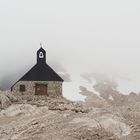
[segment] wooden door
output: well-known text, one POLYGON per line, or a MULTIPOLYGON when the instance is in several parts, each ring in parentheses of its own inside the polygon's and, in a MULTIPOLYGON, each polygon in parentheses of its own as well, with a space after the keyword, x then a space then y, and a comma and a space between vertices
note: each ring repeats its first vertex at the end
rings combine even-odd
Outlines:
POLYGON ((36 84, 35 89, 35 95, 47 95, 47 85, 43 84, 36 84))

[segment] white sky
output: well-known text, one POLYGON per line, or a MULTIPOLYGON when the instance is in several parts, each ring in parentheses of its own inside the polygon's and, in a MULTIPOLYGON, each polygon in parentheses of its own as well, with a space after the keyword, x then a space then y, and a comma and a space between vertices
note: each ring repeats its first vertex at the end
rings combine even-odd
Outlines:
POLYGON ((130 78, 136 81, 140 82, 140 7, 140 0, 0 0, 0 62, 1 66, 0 71, 1 73, 0 78, 28 67, 34 64, 36 60, 35 56, 36 50, 40 47, 38 43, 42 42, 47 52, 47 60, 49 64, 58 62, 64 66, 68 73, 76 75, 81 73, 96 72, 101 72, 118 77, 130 78))

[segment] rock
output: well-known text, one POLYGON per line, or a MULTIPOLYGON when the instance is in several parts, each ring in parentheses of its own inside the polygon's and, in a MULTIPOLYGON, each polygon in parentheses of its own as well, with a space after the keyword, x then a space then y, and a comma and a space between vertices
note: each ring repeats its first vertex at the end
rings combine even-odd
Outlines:
POLYGON ((13 102, 17 101, 16 97, 9 91, 0 91, 0 109, 3 109, 9 107, 12 103, 13 102))
POLYGON ((4 109, 5 108, 6 108, 12 104, 12 103, 8 97, 2 93, 0 93, 0 108, 4 109))
POLYGON ((35 125, 39 124, 39 122, 35 120, 30 124, 35 125))

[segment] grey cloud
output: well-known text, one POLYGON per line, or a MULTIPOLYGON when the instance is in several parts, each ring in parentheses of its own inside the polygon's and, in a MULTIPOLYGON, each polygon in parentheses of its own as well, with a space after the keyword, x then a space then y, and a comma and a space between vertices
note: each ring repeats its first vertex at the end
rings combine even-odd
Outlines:
POLYGON ((66 73, 60 73, 59 75, 63 78, 65 82, 72 82, 72 80, 70 74, 66 73))
POLYGON ((116 89, 118 85, 116 81, 115 83, 115 80, 113 80, 108 77, 104 74, 100 73, 83 73, 85 74, 81 74, 81 77, 88 81, 88 82, 92 83, 94 81, 91 79, 95 79, 96 83, 97 84, 93 86, 99 85, 103 86, 103 85, 107 87, 107 86, 111 88, 116 89))
MULTIPOLYGON (((0 28, 0 70, 0 81, 6 79, 7 75, 14 75, 14 76, 8 79, 12 79, 16 76, 12 73, 22 72, 26 68, 30 68, 28 66, 36 62, 36 52, 39 47, 40 42, 42 42, 45 50, 47 51, 47 62, 58 72, 65 73, 64 78, 68 81, 72 80, 72 75, 76 76, 80 73, 103 73, 106 75, 113 75, 137 80, 137 83, 140 83, 140 78, 139 74, 140 70, 140 40, 139 42, 140 34, 140 7, 139 9, 140 1, 138 0, 133 1, 123 0, 119 0, 115 1, 111 0, 104 1, 106 0, 95 1, 91 0, 87 1, 83 0, 73 0, 69 1, 63 0, 56 0, 48 1, 40 0, 36 1, 32 0, 27 0, 21 1, 17 0, 7 1, 0 1, 0 17, 1 21, 0 28)), ((92 75, 83 75, 87 80, 90 83, 92 75)), ((100 81, 100 76, 96 76, 96 80, 100 81)))

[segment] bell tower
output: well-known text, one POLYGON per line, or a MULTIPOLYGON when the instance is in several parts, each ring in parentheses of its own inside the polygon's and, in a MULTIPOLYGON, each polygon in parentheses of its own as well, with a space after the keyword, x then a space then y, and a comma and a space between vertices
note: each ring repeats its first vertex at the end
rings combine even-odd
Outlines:
POLYGON ((41 47, 37 52, 37 64, 46 64, 46 51, 42 48, 42 44, 41 47))

